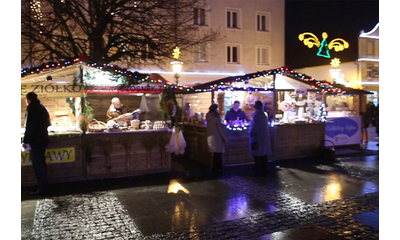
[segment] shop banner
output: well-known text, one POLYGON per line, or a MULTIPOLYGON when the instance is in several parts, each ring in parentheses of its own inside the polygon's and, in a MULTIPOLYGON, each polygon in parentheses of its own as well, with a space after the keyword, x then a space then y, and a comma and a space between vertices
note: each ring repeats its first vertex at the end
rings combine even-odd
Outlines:
POLYGON ((120 86, 116 85, 91 85, 86 88, 88 89, 85 89, 85 93, 162 93, 166 89, 166 85, 162 85, 158 84, 157 85, 143 84, 139 84, 137 85, 133 85, 128 87, 122 88, 120 86))
MULTIPOLYGON (((335 146, 346 145, 359 144, 361 137, 361 117, 357 116, 352 117, 328 118, 327 117, 326 132, 325 140, 329 140, 333 142, 335 146)), ((328 142, 324 142, 326 146, 332 146, 332 144, 328 142)))
MULTIPOLYGON (((69 148, 62 148, 46 149, 45 155, 46 157, 46 163, 49 164, 57 163, 74 162, 75 160, 75 150, 74 146, 69 148)), ((29 151, 24 151, 22 152, 21 153, 21 165, 24 166, 28 166, 32 165, 31 161, 30 160, 29 151)))
POLYGON ((21 98, 24 98, 28 92, 35 92, 38 96, 40 100, 40 98, 55 97, 83 97, 84 88, 83 85, 80 85, 71 83, 67 84, 49 83, 22 83, 21 86, 21 98))

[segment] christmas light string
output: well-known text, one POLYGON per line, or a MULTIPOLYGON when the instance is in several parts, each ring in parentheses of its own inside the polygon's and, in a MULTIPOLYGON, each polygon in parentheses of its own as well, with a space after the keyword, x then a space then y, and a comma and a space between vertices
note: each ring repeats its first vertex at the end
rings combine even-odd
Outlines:
POLYGON ((64 68, 79 62, 87 66, 117 74, 123 75, 128 78, 133 78, 137 80, 141 80, 143 82, 147 81, 153 83, 157 83, 164 84, 164 87, 168 87, 180 90, 189 93, 193 93, 217 91, 250 91, 254 92, 261 91, 269 91, 274 90, 269 88, 251 87, 241 87, 235 86, 239 83, 248 83, 249 81, 259 77, 265 77, 276 74, 280 74, 308 83, 312 83, 311 88, 317 92, 326 93, 330 93, 340 95, 346 94, 346 91, 327 82, 317 80, 307 75, 290 70, 286 67, 279 68, 271 70, 260 71, 255 73, 246 74, 242 76, 235 77, 230 81, 221 81, 218 83, 211 84, 206 87, 202 87, 178 85, 168 81, 160 79, 156 80, 150 78, 150 74, 145 74, 137 72, 138 71, 133 72, 123 68, 110 64, 86 63, 80 57, 69 61, 63 61, 56 63, 43 64, 42 66, 34 68, 29 68, 21 69, 21 77, 36 73, 37 74, 59 68, 64 68))
POLYGON ((107 71, 111 73, 121 75, 128 78, 133 79, 138 82, 144 82, 157 83, 164 84, 164 87, 168 87, 177 89, 182 90, 188 89, 189 91, 195 89, 192 87, 180 85, 175 85, 174 83, 164 80, 160 79, 154 80, 156 79, 150 79, 150 74, 145 74, 137 72, 138 71, 133 72, 128 70, 124 68, 121 68, 115 65, 111 64, 88 63, 84 61, 87 58, 80 56, 79 58, 75 58, 71 60, 66 61, 62 61, 55 63, 50 63, 42 64, 41 66, 33 68, 27 68, 21 69, 21 78, 33 74, 38 74, 47 72, 52 70, 61 68, 65 68, 72 65, 77 63, 84 64, 89 67, 92 67, 100 70, 107 71))

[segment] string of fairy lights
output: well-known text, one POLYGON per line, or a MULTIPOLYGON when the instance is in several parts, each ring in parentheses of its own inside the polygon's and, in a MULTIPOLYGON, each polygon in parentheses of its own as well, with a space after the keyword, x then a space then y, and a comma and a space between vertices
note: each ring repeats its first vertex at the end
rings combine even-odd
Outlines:
POLYGON ((133 72, 112 64, 108 64, 88 63, 83 61, 79 58, 72 59, 74 60, 44 64, 39 67, 21 69, 21 77, 22 77, 32 74, 39 74, 59 68, 64 68, 77 63, 84 64, 87 66, 117 74, 130 78, 134 78, 135 80, 148 81, 154 83, 164 84, 164 87, 168 87, 177 89, 187 93, 194 93, 216 91, 254 91, 268 91, 273 89, 252 87, 238 87, 237 84, 242 82, 246 82, 256 78, 269 76, 275 74, 282 74, 298 80, 300 80, 311 84, 311 88, 316 91, 322 93, 329 93, 339 95, 346 94, 346 91, 339 87, 324 81, 320 81, 304 74, 289 70, 287 67, 247 74, 233 78, 231 81, 222 81, 206 86, 202 85, 201 87, 180 85, 161 79, 150 79, 150 75, 137 72, 138 71, 133 72))
POLYGON ((34 18, 35 18, 40 21, 43 15, 42 16, 41 7, 41 1, 33 0, 30 3, 30 7, 31 9, 34 13, 34 18))

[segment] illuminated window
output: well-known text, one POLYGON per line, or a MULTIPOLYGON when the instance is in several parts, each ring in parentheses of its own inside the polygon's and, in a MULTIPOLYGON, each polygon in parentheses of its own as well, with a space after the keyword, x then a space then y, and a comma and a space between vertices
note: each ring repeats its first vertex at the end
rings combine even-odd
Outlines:
POLYGON ((270 56, 270 47, 268 46, 258 46, 257 49, 257 65, 268 65, 270 64, 269 60, 270 56))
POLYGON ((194 61, 199 62, 206 62, 208 61, 207 56, 207 44, 199 44, 194 46, 193 57, 194 55, 194 61))
POLYGON ((238 10, 227 10, 227 28, 240 28, 240 11, 238 10))
POLYGON ((206 18, 205 9, 203 8, 194 8, 194 25, 199 25, 203 26, 206 25, 206 18))
POLYGON ((228 45, 227 48, 227 63, 240 63, 240 46, 238 45, 228 45))
POLYGON ((264 31, 268 32, 269 30, 269 14, 267 13, 258 13, 257 16, 257 31, 264 31))

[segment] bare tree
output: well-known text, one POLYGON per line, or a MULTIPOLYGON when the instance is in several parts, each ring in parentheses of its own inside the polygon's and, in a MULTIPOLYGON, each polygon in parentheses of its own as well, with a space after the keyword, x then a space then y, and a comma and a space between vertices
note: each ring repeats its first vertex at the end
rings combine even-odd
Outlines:
POLYGON ((161 66, 170 61, 173 48, 178 45, 182 52, 189 51, 194 45, 213 42, 219 39, 219 32, 193 24, 194 7, 205 5, 205 0, 146 0, 142 1, 118 0, 21 0, 21 20, 22 62, 26 65, 36 66, 46 62, 63 61, 85 55, 90 62, 105 63, 117 63, 127 67, 140 67, 146 65, 152 65, 161 66))

